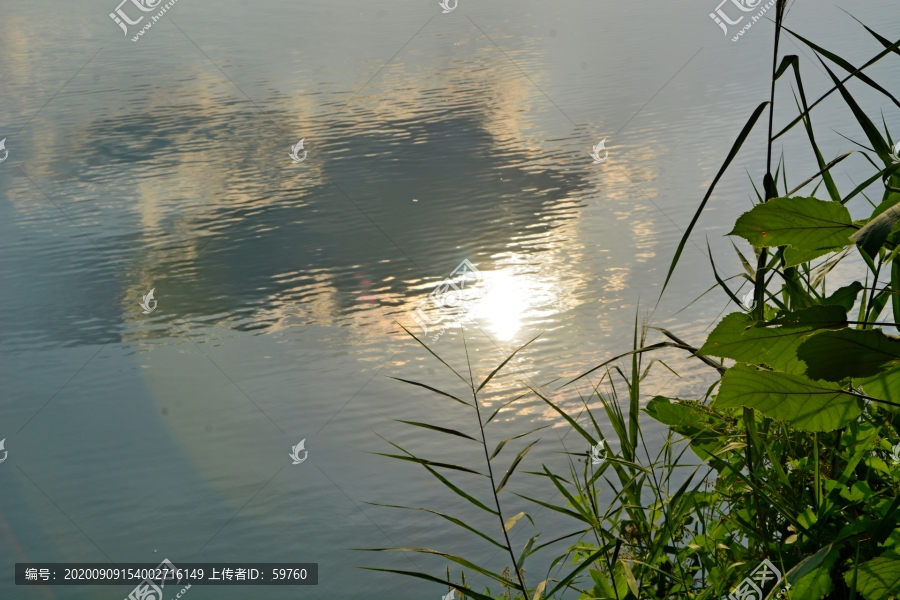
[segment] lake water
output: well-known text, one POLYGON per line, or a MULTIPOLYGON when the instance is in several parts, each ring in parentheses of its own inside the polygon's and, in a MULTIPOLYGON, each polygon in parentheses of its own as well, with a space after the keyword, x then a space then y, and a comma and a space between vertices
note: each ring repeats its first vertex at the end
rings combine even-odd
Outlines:
MULTIPOLYGON (((465 385, 400 328, 404 325, 459 372, 481 380, 518 347, 539 335, 488 385, 482 398, 489 410, 539 384, 576 415, 586 383, 557 390, 560 383, 631 347, 635 320, 655 308, 651 321, 695 343, 728 305, 720 290, 691 303, 714 283, 706 252, 707 237, 722 274, 741 272, 726 232, 752 199, 746 168, 758 184, 764 171, 764 126, 760 126, 717 189, 660 304, 656 301, 677 241, 754 106, 768 99, 772 23, 760 20, 735 43, 708 17, 717 2, 480 2, 464 0, 445 14, 436 1, 392 1, 180 0, 134 43, 110 17, 117 0, 0 3, 0 134, 10 155, 0 166, 0 432, 9 458, 0 464, 0 598, 122 599, 131 587, 15 587, 11 573, 16 562, 316 562, 320 584, 313 587, 191 587, 189 599, 439 598, 447 589, 425 581, 352 568, 366 566, 443 574, 446 560, 422 554, 353 552, 353 548, 424 547, 460 554, 500 571, 509 561, 487 544, 432 514, 372 506, 366 502, 433 508, 497 530, 418 466, 375 455, 396 452, 382 437, 426 458, 482 468, 483 456, 472 442, 395 422, 402 418, 477 433, 476 417, 463 406, 390 378, 405 378, 464 395, 465 385), (466 259, 476 267, 482 298, 471 301, 471 322, 460 325, 447 315, 425 335, 409 314, 466 259), (588 153, 604 138, 609 158, 597 165, 588 153), (308 458, 295 466, 289 454, 302 439, 308 458), (152 288, 157 308, 146 315, 139 304, 152 288), (295 164, 289 154, 301 138, 306 159, 295 164)), ((512 443, 496 461, 501 472, 530 439, 543 438, 520 466, 507 490, 559 502, 547 484, 524 471, 565 467, 566 453, 588 451, 556 414, 532 394, 511 405, 488 427, 489 443, 547 424, 542 432, 512 443)), ((787 24, 859 65, 882 48, 836 6, 797 1, 787 24)), ((701 395, 712 375, 677 352, 663 355, 680 379, 657 365, 643 385, 647 394, 701 395)), ((813 114, 827 160, 854 147, 837 133, 863 141, 863 135, 835 94, 813 114)), ((517 551, 537 531, 547 540, 575 528, 506 491, 504 512, 533 514, 537 528, 522 520, 512 534, 517 551)), ((801 127, 780 141, 794 186, 817 170, 801 127)), ((900 14, 889 0, 855 2, 853 15, 895 40, 900 14)), ((808 49, 786 38, 784 50, 801 55, 807 96, 816 97, 831 85, 808 49)), ((851 89, 874 115, 882 107, 896 140, 900 128, 895 107, 856 82, 851 89)), ((858 153, 838 168, 835 179, 845 192, 870 173, 858 153)), ((900 72, 895 56, 869 72, 888 88, 900 72)), ((781 125, 796 114, 787 84, 778 97, 781 125)), ((529 568, 536 576, 563 545, 538 554, 529 568)), ((485 493, 477 478, 460 474, 452 479, 485 493)), ((662 431, 648 423, 647 444, 658 444, 662 431)), ((141 12, 130 2, 122 9, 135 20, 141 12)))

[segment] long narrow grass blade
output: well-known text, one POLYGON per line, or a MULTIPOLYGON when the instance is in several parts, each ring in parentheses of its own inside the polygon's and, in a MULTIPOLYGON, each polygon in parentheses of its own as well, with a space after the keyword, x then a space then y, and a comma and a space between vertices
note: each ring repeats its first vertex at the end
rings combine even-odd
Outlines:
POLYGON ((548 470, 546 466, 543 466, 544 472, 548 475, 555 486, 568 501, 570 505, 580 512, 584 518, 591 522, 593 516, 590 511, 586 510, 581 502, 577 499, 561 484, 557 481, 557 477, 548 470))
POLYGON ((540 535, 540 533, 530 538, 526 543, 516 563, 517 569, 521 569, 523 565, 526 558, 530 555, 532 547, 540 535))
POLYGON ((524 433, 505 439, 498 443, 498 444, 492 455, 490 456, 489 460, 491 460, 497 456, 505 445, 510 441, 523 437, 540 430, 551 426, 546 424, 545 426, 539 427, 524 433))
MULTIPOLYGON (((794 119, 778 133, 771 138, 773 142, 786 133, 798 123, 814 108, 834 92, 839 89, 839 85, 836 85, 812 103, 807 111, 794 119)), ((845 83, 868 67, 875 63, 888 54, 896 51, 900 46, 900 40, 899 40, 871 59, 861 67, 840 81, 840 84, 845 83)))
POLYGON ((518 454, 510 466, 500 483, 495 492, 498 493, 502 490, 507 483, 518 465, 531 448, 541 440, 538 439, 527 446, 518 454))
POLYGON ((588 567, 603 554, 607 552, 611 546, 602 548, 593 553, 589 556, 577 567, 563 579, 552 589, 545 595, 549 598, 553 596, 557 591, 568 586, 569 583, 581 572, 588 567))
POLYGON ((663 328, 652 327, 653 330, 659 331, 680 345, 691 349, 690 351, 694 353, 696 357, 708 365, 717 370, 724 375, 725 369, 724 365, 705 356, 696 356, 697 349, 693 349, 690 345, 679 338, 671 332, 663 328))
POLYGON ((428 429, 448 434, 457 436, 481 443, 481 441, 475 438, 456 430, 441 427, 424 423, 411 421, 392 419, 397 422, 403 423, 414 426, 428 429))
POLYGON ((531 388, 534 393, 552 408, 558 412, 568 423, 586 439, 587 439, 593 447, 598 442, 589 434, 574 420, 566 413, 559 408, 551 401, 532 388, 531 388))
POLYGON ((502 404, 492 413, 490 417, 486 420, 485 425, 489 424, 497 415, 501 410, 516 401, 528 395, 529 394, 523 394, 506 402, 502 404))
POLYGON ((446 486, 458 495, 464 498, 477 507, 498 517, 498 512, 488 507, 472 496, 455 485, 436 471, 435 471, 425 464, 426 469, 446 486))
POLYGON ((718 274, 714 262, 708 240, 707 241, 708 253, 714 276, 716 280, 732 301, 736 303, 738 307, 742 306, 741 302, 722 279, 718 274))
POLYGON ((665 348, 672 348, 689 349, 677 344, 664 342, 660 342, 641 348, 618 355, 598 365, 565 383, 557 389, 565 387, 589 375, 595 371, 608 365, 622 358, 633 355, 660 349, 665 348))
POLYGON ((790 29, 784 26, 784 29, 818 53, 824 56, 842 68, 849 73, 857 73, 857 78, 877 90, 881 92, 891 99, 900 108, 900 102, 884 88, 871 79, 850 63, 839 56, 806 39, 790 29))
POLYGON ((514 357, 517 353, 529 345, 541 336, 539 335, 534 338, 528 342, 517 349, 509 356, 493 371, 490 374, 479 386, 474 392, 477 393, 486 386, 489 381, 514 357))
POLYGON ((468 384, 469 382, 464 379, 461 375, 425 344, 420 340, 405 327, 397 321, 397 325, 399 326, 411 337, 424 348, 433 356, 448 368, 452 372, 465 383, 468 384))
POLYGON ((864 181, 860 184, 842 200, 841 199, 841 204, 847 204, 855 196, 874 183, 880 179, 881 179, 881 171, 873 175, 864 181))
POLYGON ((670 266, 660 294, 660 299, 669 282, 680 257, 691 233, 719 181, 738 153, 746 139, 749 135, 769 101, 760 104, 754 111, 733 145, 725 161, 710 186, 692 220, 681 239, 670 266))
POLYGON ((843 98, 850 108, 874 149, 885 162, 885 164, 889 164, 889 156, 891 149, 887 144, 876 127, 847 90, 837 77, 820 58, 821 63, 839 90, 843 98))
POLYGON ((849 151, 839 156, 825 165, 821 170, 787 193, 786 195, 790 196, 798 191, 811 182, 820 175, 827 174, 832 167, 845 159, 855 152, 853 151, 849 151))
POLYGON ((513 492, 513 494, 536 504, 576 519, 589 525, 593 525, 592 521, 588 520, 578 513, 549 503, 518 494, 513 492))
POLYGON ((508 550, 508 546, 496 541, 484 533, 460 520, 450 516, 428 508, 410 507, 395 505, 383 504, 368 502, 364 503, 374 506, 385 507, 428 512, 441 517, 463 528, 472 532, 498 547, 504 550, 508 550))
MULTIPOLYGON (((842 11, 855 20, 861 25, 886 48, 891 48, 891 43, 889 39, 885 38, 867 26, 854 16, 842 8, 838 7, 842 11)), ((900 55, 900 50, 894 47, 893 52, 900 55)))
MULTIPOLYGON (((457 563, 476 572, 480 573, 498 582, 507 587, 522 591, 521 585, 517 582, 506 578, 481 567, 461 557, 447 553, 425 548, 415 548, 405 547, 403 548, 358 548, 353 550, 359 551, 382 552, 413 552, 440 556, 457 563)), ((447 585, 447 581, 437 580, 445 585, 447 585)))
POLYGON ((441 463, 427 460, 422 458, 380 453, 371 453, 376 455, 393 458, 399 460, 418 463, 427 466, 451 469, 487 477, 486 475, 472 469, 458 465, 446 463, 441 463))
POLYGON ((355 567, 360 569, 404 575, 438 583, 445 586, 449 585, 461 593, 476 600, 496 600, 493 598, 477 592, 467 587, 463 586, 422 573, 402 570, 367 567, 355 567))
POLYGON ((475 408, 472 404, 454 396, 430 386, 422 383, 404 379, 395 377, 389 376, 389 378, 393 379, 413 385, 421 387, 454 400, 470 407, 475 408))

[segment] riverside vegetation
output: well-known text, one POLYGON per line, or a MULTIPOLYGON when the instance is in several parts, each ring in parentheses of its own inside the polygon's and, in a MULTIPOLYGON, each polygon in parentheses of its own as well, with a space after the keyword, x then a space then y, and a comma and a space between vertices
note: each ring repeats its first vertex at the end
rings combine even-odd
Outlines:
POLYGON ((900 45, 861 24, 880 51, 859 68, 785 26, 786 1, 776 1, 771 90, 747 122, 702 201, 673 258, 665 283, 670 279, 690 234, 720 180, 755 127, 768 119, 766 170, 751 210, 738 217, 730 234, 753 248, 739 255, 745 272, 724 280, 711 264, 716 286, 734 302, 735 310, 721 319, 700 348, 693 348, 672 333, 635 322, 634 347, 577 378, 592 385, 593 395, 583 400, 584 427, 536 385, 489 414, 479 396, 521 348, 479 383, 457 373, 468 391, 461 395, 409 380, 472 414, 472 433, 420 422, 403 422, 484 447, 481 469, 427 460, 395 444, 397 459, 417 463, 471 506, 473 514, 462 519, 426 508, 394 507, 428 511, 474 534, 473 540, 498 547, 509 565, 500 574, 461 556, 424 548, 366 549, 439 555, 463 570, 459 576, 375 568, 432 581, 465 598, 651 600, 732 598, 762 600, 739 585, 766 558, 783 574, 781 580, 764 582, 763 598, 887 600, 900 597, 900 469, 890 454, 900 437, 900 338, 884 333, 882 327, 897 327, 900 317, 900 142, 895 146, 883 117, 879 125, 857 105, 846 84, 867 85, 900 109, 898 100, 864 73, 885 56, 897 61, 900 45), (508 533, 533 517, 504 511, 506 486, 535 441, 527 442, 536 430, 489 444, 489 425, 501 410, 525 395, 541 399, 567 421, 581 448, 592 448, 605 459, 595 465, 586 452, 568 454, 568 472, 535 471, 530 489, 544 485, 560 499, 557 503, 519 497, 572 520, 573 528, 550 536, 535 535, 514 549, 508 533), (813 119, 816 106, 829 96, 839 96, 858 122, 864 139, 852 142, 872 167, 871 177, 846 194, 839 191, 830 170, 851 152, 826 162, 817 144, 813 119), (654 363, 651 353, 674 348, 704 362, 715 381, 701 399, 643 398, 641 385, 654 363), (788 186, 784 158, 773 160, 773 144, 790 130, 807 138, 819 171, 797 186, 788 186), (828 92, 810 104, 804 92, 799 55, 779 56, 779 43, 786 34, 810 49, 834 84, 828 92), (777 85, 792 85, 796 115, 783 130, 772 132, 777 85), (652 418, 668 428, 666 443, 653 457, 643 439, 641 419, 652 418), (532 555, 566 547, 541 573, 525 567, 532 555), (843 260, 843 273, 856 268, 856 281, 833 290, 827 283, 843 260), (869 218, 854 222, 846 205, 872 206, 869 218), (594 411, 601 410, 616 439, 605 438, 594 411), (506 446, 524 447, 500 468, 506 446), (735 282, 750 286, 751 294, 742 303, 735 282), (647 343, 648 335, 660 336, 660 342, 647 343), (459 482, 474 476, 480 485, 459 482))

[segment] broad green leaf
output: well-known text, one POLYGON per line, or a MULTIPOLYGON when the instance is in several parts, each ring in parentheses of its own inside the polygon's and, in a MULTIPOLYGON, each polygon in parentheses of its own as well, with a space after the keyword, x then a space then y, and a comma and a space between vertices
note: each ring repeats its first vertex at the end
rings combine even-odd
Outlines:
MULTIPOLYGON (((790 598, 817 599, 822 598, 833 591, 834 586, 831 574, 834 564, 840 555, 839 548, 835 548, 832 543, 805 559, 793 568, 784 576, 783 580, 790 584, 790 598)), ((780 585, 770 592, 769 598, 774 598, 780 589, 780 585)))
POLYGON ((837 305, 842 306, 848 313, 856 303, 856 299, 863 286, 860 282, 855 281, 851 284, 840 288, 830 295, 822 300, 821 303, 827 305, 837 305))
MULTIPOLYGON (((862 595, 865 600, 887 600, 896 596, 900 591, 900 555, 892 552, 886 552, 880 556, 859 565, 857 573, 856 589, 862 595)), ((853 571, 849 570, 845 575, 845 581, 852 586, 853 571)))
POLYGON ((845 425, 860 415, 863 406, 859 399, 842 391, 839 385, 830 382, 812 381, 802 376, 761 370, 740 363, 727 371, 723 378, 719 394, 713 404, 714 408, 735 408, 743 406, 756 409, 768 417, 789 422, 798 429, 814 432, 832 431, 845 425))
POLYGON ((848 210, 841 203, 808 198, 775 198, 764 204, 757 205, 751 210, 740 216, 729 235, 738 235, 757 247, 774 247, 788 245, 800 250, 811 250, 839 248, 848 245, 850 235, 856 231, 848 210))
POLYGON ((792 247, 787 247, 784 253, 785 267, 796 266, 813 260, 827 254, 841 250, 841 247, 829 248, 822 248, 810 250, 802 250, 792 247))
POLYGON ((697 354, 729 358, 748 364, 764 363, 776 370, 789 373, 802 374, 807 366, 796 357, 796 348, 810 335, 818 329, 846 327, 846 313, 840 305, 815 306, 792 313, 776 321, 780 326, 774 327, 755 322, 750 315, 738 312, 727 315, 716 327, 697 354))
POLYGON ((722 418, 708 407, 693 401, 673 401, 667 397, 657 396, 650 401, 645 410, 651 417, 668 426, 677 433, 691 440, 691 446, 695 452, 702 460, 717 452, 728 442, 727 433, 727 425, 722 418))
POLYGON ((881 329, 864 330, 848 329, 819 332, 805 340, 797 349, 797 357, 807 364, 806 373, 809 378, 830 381, 839 381, 849 377, 860 378, 873 377, 884 371, 887 364, 900 359, 900 338, 885 335, 881 329))
POLYGON ((900 366, 896 366, 888 370, 872 377, 852 380, 854 385, 862 388, 867 396, 898 404, 900 404, 900 366))

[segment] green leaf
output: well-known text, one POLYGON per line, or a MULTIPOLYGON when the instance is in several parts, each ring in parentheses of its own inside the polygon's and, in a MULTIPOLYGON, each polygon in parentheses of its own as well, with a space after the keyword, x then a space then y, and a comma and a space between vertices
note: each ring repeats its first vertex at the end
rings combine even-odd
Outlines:
POLYGON ((435 462, 413 456, 407 456, 379 453, 372 453, 377 455, 421 464, 425 466, 438 467, 461 471, 486 477, 486 475, 472 469, 458 465, 447 463, 443 463, 435 462))
POLYGON ((856 299, 863 286, 860 282, 855 281, 851 284, 840 288, 820 302, 825 305, 837 305, 842 306, 848 313, 856 303, 856 299))
POLYGON ((900 219, 900 204, 894 202, 893 205, 887 208, 874 217, 861 229, 855 233, 849 238, 851 242, 855 243, 859 246, 871 257, 876 257, 879 250, 900 219))
POLYGON ((854 379, 853 384, 863 389, 866 395, 875 398, 898 404, 900 404, 900 365, 872 377, 859 379, 854 379))
POLYGON ((374 571, 398 574, 421 579, 441 584, 446 586, 448 585, 466 596, 475 600, 494 600, 494 598, 477 592, 467 587, 448 582, 433 576, 417 572, 401 570, 369 567, 357 567, 357 568, 374 571))
POLYGON ((856 231, 849 212, 843 205, 837 202, 824 201, 813 198, 774 198, 767 203, 757 205, 752 209, 739 217, 729 235, 738 235, 757 247, 774 247, 788 245, 800 250, 834 249, 848 245, 850 235, 856 231))
MULTIPOLYGON (((886 552, 880 556, 859 565, 857 573, 856 589, 867 600, 887 600, 900 593, 900 555, 892 552, 886 552)), ((853 570, 845 573, 845 580, 852 586, 853 570)))
POLYGON ((849 377, 860 378, 872 377, 882 372, 887 364, 900 358, 900 338, 885 335, 881 329, 862 330, 852 329, 842 329, 835 331, 825 331, 817 333, 804 341, 797 349, 797 357, 807 364, 806 374, 809 378, 830 381, 839 381, 849 377))
POLYGON ((454 400, 470 407, 474 408, 474 406, 467 402, 452 395, 432 387, 425 384, 413 381, 400 378, 394 377, 389 376, 389 378, 416 386, 424 388, 443 396, 450 398, 454 400))
POLYGON ((739 364, 726 371, 722 381, 720 391, 713 405, 715 409, 744 407, 756 409, 768 417, 789 422, 800 430, 815 432, 834 431, 858 417, 862 410, 862 403, 858 398, 843 392, 839 385, 830 382, 812 381, 802 376, 762 370, 739 364))
MULTIPOLYGON (((365 502, 365 504, 382 507, 403 509, 408 510, 414 510, 427 512, 441 517, 459 526, 472 532, 500 548, 504 550, 508 550, 507 546, 497 541, 475 528, 467 524, 461 520, 428 508, 413 507, 365 502)), ((520 513, 523 515, 526 513, 520 513)))
POLYGON ((846 312, 840 305, 815 306, 795 312, 777 321, 781 326, 768 328, 765 323, 757 323, 750 315, 738 312, 727 315, 716 327, 697 354, 729 358, 748 364, 765 363, 775 370, 791 373, 802 374, 807 366, 796 357, 796 348, 809 336, 818 329, 846 327, 846 312))
MULTIPOLYGON (((816 599, 824 597, 833 590, 834 585, 830 574, 836 561, 840 555, 840 548, 831 543, 805 559, 793 568, 784 576, 783 580, 790 584, 790 598, 816 599)), ((780 586, 772 590, 769 597, 774 598, 780 586)))
POLYGON ((527 446, 518 454, 510 466, 496 490, 497 494, 505 487, 517 466, 534 445, 538 443, 541 440, 539 439, 527 446))
POLYGON ((737 138, 719 171, 713 180, 690 223, 681 239, 671 262, 664 284, 660 293, 660 298, 667 286, 692 231, 719 181, 737 154, 765 108, 770 103, 762 102, 754 111, 737 138))
POLYGON ((395 421, 440 432, 461 437, 481 443, 477 439, 461 432, 455 430, 419 422, 394 419, 395 421))
POLYGON ((521 512, 507 520, 504 524, 504 531, 507 532, 515 525, 520 518, 527 514, 523 512, 521 512))
POLYGON ((810 250, 802 250, 792 247, 787 247, 784 252, 785 268, 800 265, 830 253, 838 251, 842 248, 839 247, 831 248, 822 248, 810 250))
POLYGON ((536 340, 541 335, 539 335, 534 338, 517 349, 504 360, 498 367, 494 369, 475 391, 476 393, 483 389, 498 372, 519 352, 536 340))
MULTIPOLYGON (((521 585, 516 581, 508 579, 502 575, 490 571, 461 557, 447 553, 425 548, 403 547, 396 547, 394 548, 353 548, 357 551, 376 552, 413 552, 441 556, 445 558, 497 581, 502 585, 521 591, 521 585)), ((446 586, 450 583, 442 581, 446 586)))
POLYGON ((540 430, 551 426, 549 425, 545 425, 517 435, 505 439, 498 443, 498 444, 491 456, 490 455, 489 460, 493 460, 500 452, 506 444, 510 441, 523 437, 540 430))

